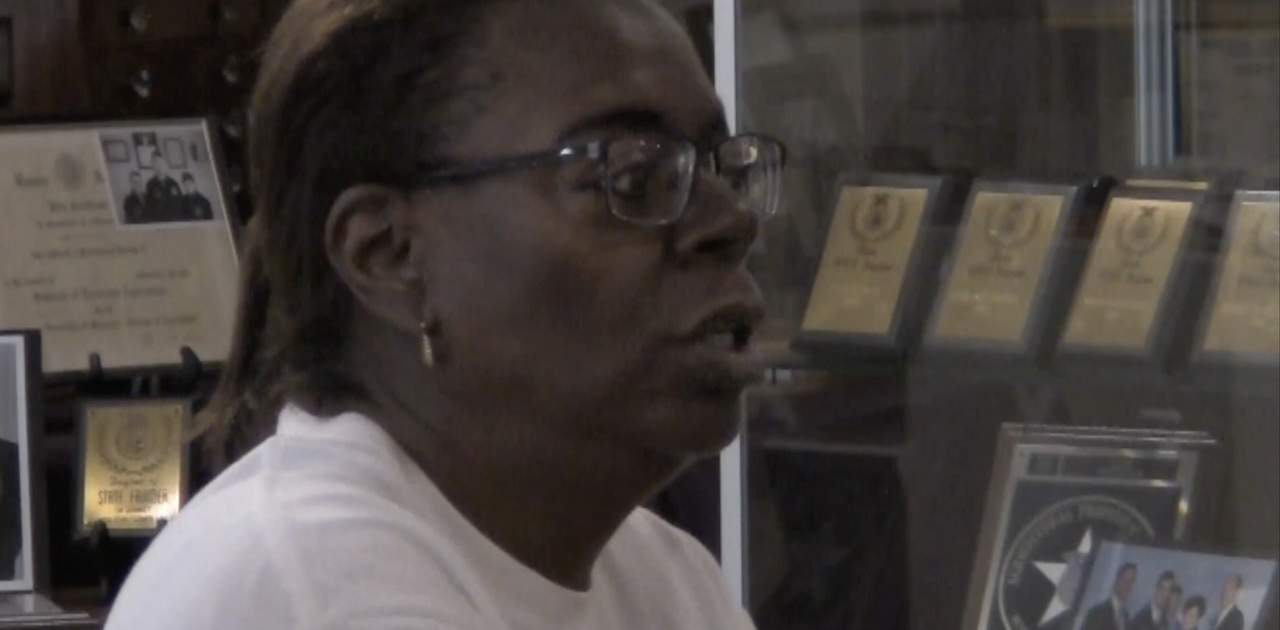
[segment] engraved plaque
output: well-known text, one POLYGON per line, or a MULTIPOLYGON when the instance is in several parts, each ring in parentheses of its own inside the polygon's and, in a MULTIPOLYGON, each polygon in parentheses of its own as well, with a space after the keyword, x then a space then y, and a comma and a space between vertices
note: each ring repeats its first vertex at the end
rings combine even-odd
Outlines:
POLYGON ((1064 212, 1065 198, 1061 195, 1028 194, 982 191, 976 193, 964 220, 957 249, 935 318, 933 333, 935 338, 947 340, 977 340, 1004 343, 1023 343, 1040 286, 1044 282, 1060 216, 1064 212))
POLYGON ((87 529, 102 520, 112 532, 154 532, 158 520, 172 518, 178 511, 184 490, 184 431, 189 413, 188 402, 171 400, 133 403, 89 403, 82 411, 82 460, 81 527, 87 529))
POLYGON ((1238 201, 1233 217, 1210 310, 1210 317, 1202 348, 1204 352, 1280 356, 1280 200, 1238 201))
POLYGON ((1193 201, 1116 197, 1111 200, 1092 251, 1064 333, 1064 344, 1141 352, 1147 350, 1161 305, 1179 257, 1194 206, 1193 201))
POLYGON ((923 226, 929 190, 925 188, 903 188, 872 186, 847 186, 841 192, 827 236, 822 258, 802 327, 805 332, 828 332, 877 336, 889 336, 894 329, 909 265, 923 226))

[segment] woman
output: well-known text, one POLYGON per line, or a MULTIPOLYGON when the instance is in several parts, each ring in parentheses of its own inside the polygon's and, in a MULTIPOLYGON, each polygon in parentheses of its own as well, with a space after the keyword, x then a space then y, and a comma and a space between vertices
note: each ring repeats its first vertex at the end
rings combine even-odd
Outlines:
POLYGON ((730 601, 713 561, 697 543, 637 506, 690 464, 721 449, 737 433, 741 392, 762 370, 749 339, 763 309, 743 260, 762 219, 775 211, 783 150, 775 141, 751 136, 728 139, 714 90, 677 23, 648 0, 302 0, 289 9, 268 44, 253 101, 251 152, 257 214, 247 236, 246 277, 237 340, 220 393, 232 452, 258 445, 204 489, 166 529, 136 566, 111 613, 108 630, 236 628, 495 630, 737 630, 752 624, 730 601))

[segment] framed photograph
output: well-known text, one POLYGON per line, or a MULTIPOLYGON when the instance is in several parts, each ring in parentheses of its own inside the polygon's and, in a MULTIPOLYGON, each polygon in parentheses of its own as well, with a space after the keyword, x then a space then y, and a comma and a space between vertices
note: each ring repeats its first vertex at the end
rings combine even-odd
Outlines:
POLYGON ((215 364, 224 360, 231 338, 238 284, 237 225, 224 188, 220 159, 198 163, 185 157, 186 146, 219 156, 209 122, 203 118, 0 128, 0 196, 7 200, 0 217, 5 227, 0 233, 0 328, 30 328, 42 331, 44 368, 49 375, 72 375, 89 369, 91 355, 97 354, 104 369, 124 372, 179 364, 181 347, 190 347, 204 362, 215 364))
POLYGON ((1275 615, 1277 561, 1201 553, 1121 542, 1101 541, 1094 553, 1092 565, 1071 630, 1111 630, 1122 617, 1126 628, 1178 628, 1182 630, 1255 630, 1262 627, 1263 620, 1275 615))
POLYGON ((971 189, 944 281, 929 322, 925 346, 934 351, 969 351, 1035 360, 1045 349, 1049 324, 1060 294, 1068 288, 1060 286, 1068 248, 1064 238, 1078 215, 1082 195, 1078 186, 978 180, 971 189))
POLYGON ((41 457, 39 407, 41 386, 40 353, 40 335, 34 331, 0 331, 0 592, 27 592, 36 589, 44 579, 45 541, 42 536, 45 530, 43 461, 41 457))
POLYGON ((164 155, 167 165, 171 169, 182 169, 187 168, 187 158, 183 139, 178 137, 167 137, 164 141, 164 155))
MULTIPOLYGON (((147 131, 149 132, 135 132, 130 135, 133 142, 134 154, 137 158, 137 167, 145 170, 149 170, 153 167, 158 149, 158 142, 156 133, 147 131)), ((108 141, 115 140, 110 138, 108 141)))
POLYGON ((110 163, 128 163, 133 161, 133 153, 129 144, 123 140, 117 139, 110 139, 103 142, 103 151, 105 160, 110 163))
POLYGON ((1204 365, 1280 367, 1280 191, 1237 191, 1232 202, 1222 248, 1200 326, 1193 362, 1204 365))
POLYGON ((887 357, 902 357, 917 337, 925 313, 927 293, 924 273, 939 256, 936 225, 944 201, 951 191, 952 182, 944 177, 880 174, 864 178, 848 179, 840 186, 826 236, 820 265, 812 286, 801 327, 795 343, 802 351, 849 346, 865 351, 861 358, 872 358, 866 353, 878 351, 887 357))
POLYGON ((89 401, 82 404, 79 416, 79 499, 77 503, 78 524, 81 531, 90 531, 98 521, 104 523, 113 535, 135 536, 155 534, 161 520, 171 520, 186 499, 188 467, 185 437, 192 423, 190 401, 183 399, 166 400, 115 400, 89 401))
POLYGON ((1060 358, 1093 360, 1107 358, 1163 370, 1170 368, 1170 352, 1176 337, 1177 318, 1191 284, 1192 254, 1201 235, 1197 227, 1204 211, 1205 190, 1172 187, 1126 188, 1115 190, 1107 204, 1072 304, 1057 352, 1060 358))
POLYGON ((1190 519, 1196 514, 1196 471, 1204 450, 1215 444, 1206 433, 1068 428, 1009 424, 1002 426, 967 602, 964 629, 969 630, 1022 630, 1028 628, 1064 628, 1074 617, 1076 598, 1085 577, 1088 559, 1103 540, 1165 545, 1183 539, 1190 519))

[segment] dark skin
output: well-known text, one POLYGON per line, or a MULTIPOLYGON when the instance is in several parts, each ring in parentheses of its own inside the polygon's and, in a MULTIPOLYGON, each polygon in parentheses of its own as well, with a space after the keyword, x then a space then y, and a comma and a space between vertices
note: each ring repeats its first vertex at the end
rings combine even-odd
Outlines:
MULTIPOLYGON (((597 555, 628 514, 689 464, 724 447, 738 432, 743 381, 727 378, 688 338, 694 327, 722 306, 739 305, 759 319, 761 297, 743 262, 758 229, 756 218, 735 208, 720 183, 703 176, 681 223, 663 228, 640 228, 611 216, 589 161, 507 174, 464 185, 406 192, 368 184, 347 189, 334 204, 326 228, 329 259, 359 303, 346 352, 349 364, 368 390, 369 398, 341 404, 376 418, 476 528, 521 562, 564 587, 586 590, 597 555), (419 354, 419 322, 427 322, 439 361, 435 368, 424 368, 419 354)), ((447 154, 460 161, 513 155, 621 133, 660 131, 708 143, 724 135, 723 115, 714 90, 682 28, 663 11, 649 3, 571 0, 553 3, 508 2, 483 26, 482 49, 468 72, 492 83, 479 98, 482 110, 456 137, 447 154)))

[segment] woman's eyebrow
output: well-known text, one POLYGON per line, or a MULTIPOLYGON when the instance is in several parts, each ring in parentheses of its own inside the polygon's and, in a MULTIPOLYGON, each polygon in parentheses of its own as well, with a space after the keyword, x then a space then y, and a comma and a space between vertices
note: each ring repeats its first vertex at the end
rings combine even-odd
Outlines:
POLYGON ((670 133, 671 129, 662 115, 655 111, 629 107, 625 107, 591 115, 574 123, 559 136, 561 142, 590 131, 619 128, 637 131, 660 131, 670 133))

